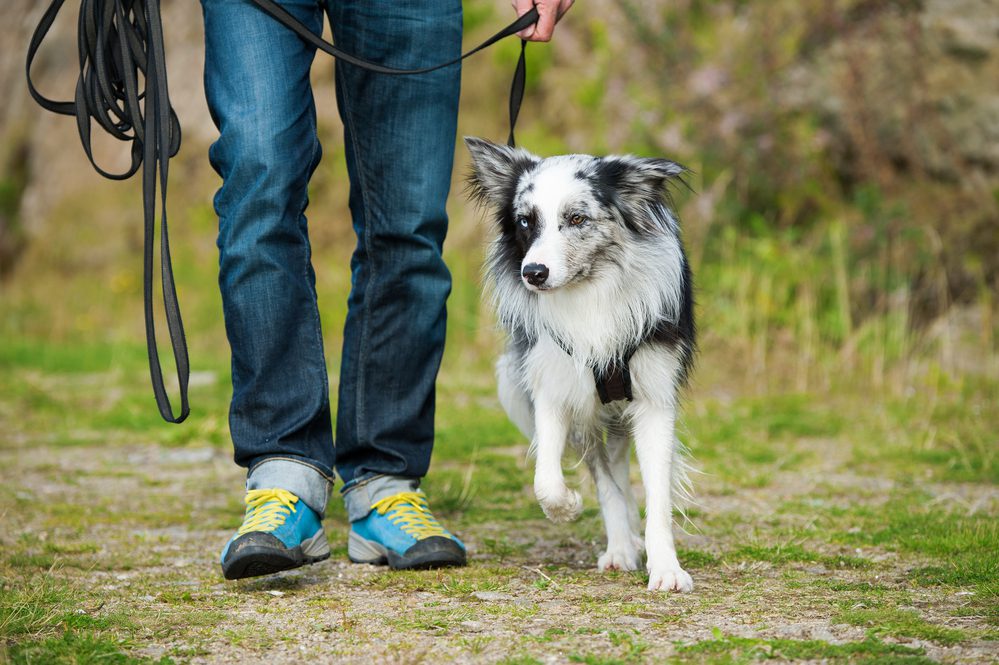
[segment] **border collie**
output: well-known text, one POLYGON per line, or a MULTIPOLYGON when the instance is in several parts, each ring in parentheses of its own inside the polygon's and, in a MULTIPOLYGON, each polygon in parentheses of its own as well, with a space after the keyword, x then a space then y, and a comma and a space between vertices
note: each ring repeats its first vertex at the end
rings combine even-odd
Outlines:
POLYGON ((629 441, 633 438, 646 496, 645 547, 650 590, 691 591, 694 582, 678 561, 672 530, 673 505, 689 496, 684 451, 674 433, 680 389, 685 385, 696 349, 691 274, 681 242, 677 219, 669 206, 667 187, 684 173, 684 168, 672 161, 624 156, 569 155, 546 158, 476 138, 464 139, 474 161, 468 183, 471 196, 495 213, 495 224, 487 255, 486 275, 500 323, 508 334, 508 344, 497 364, 499 398, 510 418, 531 441, 536 461, 534 492, 546 516, 555 523, 577 519, 583 506, 579 493, 566 485, 561 464, 567 442, 583 457, 594 479, 607 535, 607 549, 598 559, 598 570, 637 570, 641 564, 640 517, 629 479, 629 441))

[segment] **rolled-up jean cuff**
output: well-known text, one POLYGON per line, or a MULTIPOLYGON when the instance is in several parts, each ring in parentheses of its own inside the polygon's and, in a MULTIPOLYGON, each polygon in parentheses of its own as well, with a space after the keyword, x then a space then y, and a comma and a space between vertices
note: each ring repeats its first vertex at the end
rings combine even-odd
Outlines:
POLYGON ((362 519, 369 514, 374 503, 386 497, 402 492, 410 492, 415 491, 419 488, 420 478, 412 478, 384 475, 377 475, 359 481, 347 488, 343 496, 348 518, 352 522, 362 519))
POLYGON ((321 517, 325 516, 325 510, 332 488, 332 483, 318 469, 300 460, 282 457, 283 458, 268 458, 251 468, 248 473, 246 484, 247 490, 271 488, 281 488, 294 494, 321 517))

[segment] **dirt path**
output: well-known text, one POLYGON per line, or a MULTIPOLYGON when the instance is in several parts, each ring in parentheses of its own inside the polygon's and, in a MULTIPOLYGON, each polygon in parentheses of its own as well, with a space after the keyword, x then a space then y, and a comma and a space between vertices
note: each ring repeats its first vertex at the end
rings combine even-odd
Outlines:
MULTIPOLYGON (((598 574, 594 567, 602 538, 589 487, 588 509, 578 525, 554 526, 539 518, 505 521, 447 518, 469 545, 472 565, 465 569, 401 574, 345 562, 346 523, 337 505, 325 524, 335 553, 329 562, 267 578, 230 584, 222 581, 215 556, 240 518, 241 473, 220 448, 166 448, 158 445, 17 448, 2 451, 5 572, 22 577, 3 582, 10 605, 39 587, 49 588, 52 619, 38 623, 30 634, 6 638, 15 662, 41 662, 69 634, 98 636, 132 657, 199 663, 290 662, 652 662, 666 660, 738 662, 764 658, 859 661, 878 658, 912 662, 982 663, 997 660, 997 629, 988 619, 987 602, 976 587, 917 585, 911 571, 934 561, 890 547, 859 547, 829 536, 830 521, 845 515, 845 534, 865 528, 865 520, 850 513, 859 501, 866 510, 889 505, 900 490, 896 483, 844 472, 834 441, 802 441, 800 449, 824 452, 815 474, 778 473, 767 486, 732 492, 710 476, 698 481, 697 531, 680 536, 681 557, 695 578, 696 592, 686 595, 649 594, 640 574, 598 574)), ((999 494, 993 486, 936 484, 922 488, 942 503, 995 516, 999 494)), ((488 502, 488 487, 481 486, 476 501, 488 502)), ((475 502, 466 511, 474 519, 475 502)))

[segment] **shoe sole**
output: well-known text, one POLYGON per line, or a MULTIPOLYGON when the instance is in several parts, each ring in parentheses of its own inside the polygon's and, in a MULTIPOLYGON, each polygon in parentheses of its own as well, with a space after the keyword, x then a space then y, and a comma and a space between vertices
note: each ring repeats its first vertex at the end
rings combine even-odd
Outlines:
MULTIPOLYGON (((431 569, 464 566, 467 562, 465 552, 454 546, 440 547, 430 547, 425 550, 408 556, 399 554, 374 541, 368 541, 351 530, 348 540, 348 557, 351 562, 359 564, 386 565, 395 570, 431 569)), ((441 541, 454 542, 442 537, 441 541)))
POLYGON ((224 578, 228 580, 242 579, 273 574, 326 560, 331 555, 324 531, 320 529, 313 537, 302 542, 300 546, 288 549, 264 546, 245 546, 240 549, 237 555, 222 564, 224 578))

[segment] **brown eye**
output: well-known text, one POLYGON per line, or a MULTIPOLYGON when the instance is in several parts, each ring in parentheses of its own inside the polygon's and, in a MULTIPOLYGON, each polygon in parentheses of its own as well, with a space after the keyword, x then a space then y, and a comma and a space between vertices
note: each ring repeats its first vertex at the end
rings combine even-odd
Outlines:
POLYGON ((569 223, 574 226, 578 226, 588 219, 583 215, 578 213, 573 213, 569 219, 569 223))

